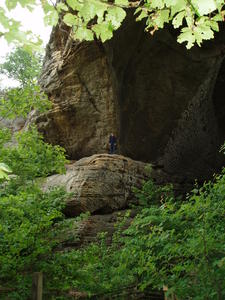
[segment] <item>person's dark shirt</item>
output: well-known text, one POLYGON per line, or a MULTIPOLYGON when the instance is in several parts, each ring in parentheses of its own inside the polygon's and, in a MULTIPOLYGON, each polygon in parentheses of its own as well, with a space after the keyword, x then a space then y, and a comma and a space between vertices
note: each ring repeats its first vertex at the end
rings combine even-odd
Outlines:
POLYGON ((110 135, 109 142, 111 144, 116 144, 116 137, 114 135, 110 135))

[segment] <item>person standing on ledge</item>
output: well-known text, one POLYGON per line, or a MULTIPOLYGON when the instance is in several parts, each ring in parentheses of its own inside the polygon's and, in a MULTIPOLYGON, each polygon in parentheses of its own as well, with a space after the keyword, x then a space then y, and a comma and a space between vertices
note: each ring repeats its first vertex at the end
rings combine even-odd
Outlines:
POLYGON ((116 136, 112 133, 111 132, 109 139, 110 154, 114 154, 116 149, 116 136))

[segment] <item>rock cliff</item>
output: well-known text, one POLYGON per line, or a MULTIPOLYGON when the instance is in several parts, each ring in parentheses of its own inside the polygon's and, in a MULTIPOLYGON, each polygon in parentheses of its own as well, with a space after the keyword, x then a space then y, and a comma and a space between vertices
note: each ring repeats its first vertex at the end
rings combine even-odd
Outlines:
POLYGON ((169 28, 159 31, 152 37, 144 32, 142 23, 137 23, 128 15, 122 27, 114 36, 112 40, 104 44, 97 41, 91 42, 79 42, 71 40, 69 36, 69 30, 65 25, 60 24, 54 28, 48 46, 42 76, 40 81, 43 88, 54 104, 53 109, 47 114, 37 117, 37 124, 49 142, 62 145, 66 150, 71 159, 77 159, 97 153, 107 153, 108 135, 113 131, 119 138, 119 153, 137 160, 148 162, 153 162, 158 165, 168 174, 176 174, 179 181, 184 182, 197 178, 203 180, 207 178, 222 166, 223 158, 218 151, 225 138, 225 108, 223 97, 225 91, 224 78, 225 67, 224 54, 224 29, 211 43, 205 43, 203 47, 187 51, 183 45, 179 45, 176 41, 176 33, 169 28))

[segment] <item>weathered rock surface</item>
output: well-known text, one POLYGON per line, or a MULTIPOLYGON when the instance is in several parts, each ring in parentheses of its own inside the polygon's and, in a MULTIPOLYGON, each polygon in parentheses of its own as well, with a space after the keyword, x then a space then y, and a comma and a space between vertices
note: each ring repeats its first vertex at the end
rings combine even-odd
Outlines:
POLYGON ((53 33, 51 40, 53 44, 49 44, 45 66, 41 80, 44 89, 54 104, 54 108, 47 114, 40 116, 37 121, 40 128, 49 142, 62 145, 66 150, 71 159, 77 159, 97 153, 107 152, 108 142, 107 134, 116 128, 117 105, 114 100, 114 91, 112 85, 112 80, 110 71, 108 67, 108 62, 103 50, 98 44, 82 43, 75 43, 59 32, 60 46, 53 33), (60 47, 57 48, 56 44, 60 47))
POLYGON ((57 186, 64 186, 67 192, 71 192, 74 194, 66 204, 65 212, 67 216, 78 216, 80 213, 89 211, 92 214, 103 214, 127 208, 129 204, 137 202, 132 191, 132 186, 140 187, 144 179, 147 179, 149 173, 146 169, 146 164, 122 156, 116 155, 100 154, 85 158, 84 158, 70 165, 68 165, 66 174, 60 175, 55 175, 48 177, 46 182, 44 185, 44 190, 57 186))
POLYGON ((223 157, 218 152, 220 146, 225 138, 225 110, 223 96, 225 91, 224 76, 225 69, 224 52, 224 29, 213 42, 207 43, 201 48, 197 47, 190 51, 176 42, 176 33, 168 28, 156 33, 153 38, 144 32, 142 23, 134 22, 133 18, 128 15, 121 29, 117 32, 112 40, 104 44, 97 42, 82 42, 72 41, 69 36, 69 29, 61 24, 54 29, 48 46, 41 81, 42 86, 54 104, 54 108, 47 114, 37 118, 37 123, 49 142, 60 144, 65 147, 71 159, 77 159, 97 153, 104 153, 107 149, 108 135, 112 131, 119 136, 119 153, 137 160, 160 163, 166 173, 176 174, 186 180, 203 179, 208 177, 224 163, 223 157))
POLYGON ((116 229, 115 224, 123 219, 126 214, 126 220, 124 225, 124 229, 128 226, 136 214, 135 210, 121 210, 121 211, 108 214, 98 215, 91 215, 81 221, 74 221, 74 224, 72 228, 64 232, 60 238, 61 244, 63 248, 69 248, 73 247, 74 248, 84 246, 98 240, 98 234, 102 233, 106 233, 105 239, 108 244, 110 244, 112 240, 112 236, 116 229))
POLYGON ((7 119, 1 118, 0 121, 0 128, 6 128, 10 129, 13 133, 19 131, 23 128, 25 124, 25 120, 23 118, 19 118, 19 117, 15 119, 7 119))

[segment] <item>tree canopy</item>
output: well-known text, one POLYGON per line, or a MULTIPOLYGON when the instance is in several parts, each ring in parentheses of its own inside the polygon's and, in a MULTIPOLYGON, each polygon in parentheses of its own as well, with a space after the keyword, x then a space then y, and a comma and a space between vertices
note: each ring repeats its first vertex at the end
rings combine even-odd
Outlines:
POLYGON ((33 52, 32 54, 27 52, 22 48, 18 47, 13 50, 9 55, 7 55, 4 63, 0 65, 0 74, 5 74, 8 78, 12 78, 18 82, 19 86, 15 88, 10 88, 4 91, 2 95, 0 95, 0 115, 4 118, 12 119, 19 116, 22 117, 26 117, 32 109, 36 109, 40 112, 43 112, 47 109, 51 107, 51 102, 47 98, 45 94, 41 91, 40 87, 37 82, 38 76, 40 75, 42 63, 42 58, 40 54, 33 52))
MULTIPOLYGON (((59 1, 56 5, 54 0, 41 0, 41 4, 45 14, 45 23, 49 25, 56 25, 59 19, 63 21, 67 26, 71 27, 71 38, 90 41, 97 37, 103 42, 112 38, 113 32, 119 28, 126 16, 128 10, 132 10, 136 21, 145 21, 145 30, 153 35, 159 28, 164 28, 165 24, 170 23, 175 29, 179 29, 177 41, 180 43, 186 43, 186 46, 189 50, 195 44, 200 46, 204 40, 208 40, 214 38, 214 32, 219 30, 219 23, 224 21, 225 9, 224 0, 142 0, 138 1, 130 0, 71 0, 59 1)), ((4 29, 0 32, 0 36, 4 36, 8 42, 16 41, 19 43, 28 43, 31 33, 27 31, 26 35, 20 31, 20 23, 7 17, 6 10, 14 10, 18 4, 31 10, 40 2, 36 0, 5 0, 5 7, 0 7, 0 23, 4 29)), ((31 39, 33 46, 38 44, 39 40, 35 42, 31 39)))
POLYGON ((11 53, 7 55, 4 63, 0 65, 0 74, 3 74, 10 78, 14 79, 14 80, 18 81, 18 83, 24 87, 25 86, 33 82, 35 82, 40 74, 42 63, 42 58, 39 54, 35 53, 31 54, 26 51, 22 48, 19 47, 14 49, 11 53))

